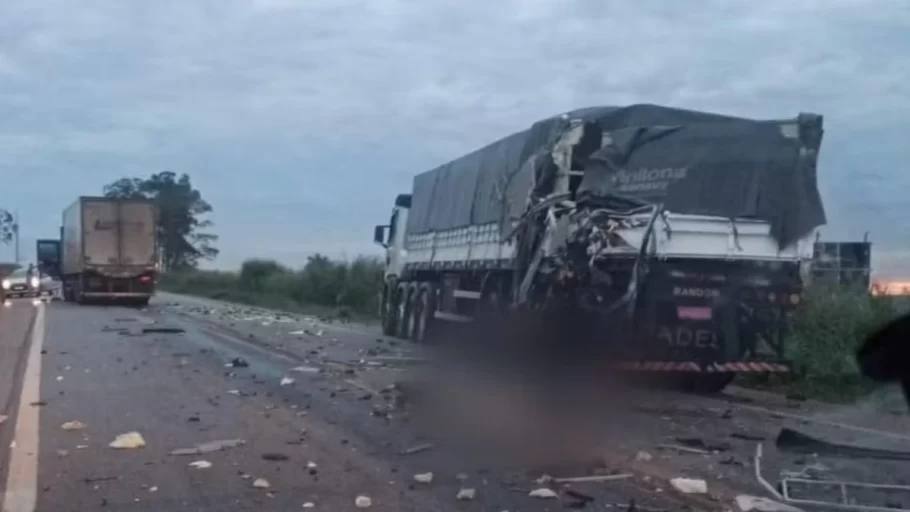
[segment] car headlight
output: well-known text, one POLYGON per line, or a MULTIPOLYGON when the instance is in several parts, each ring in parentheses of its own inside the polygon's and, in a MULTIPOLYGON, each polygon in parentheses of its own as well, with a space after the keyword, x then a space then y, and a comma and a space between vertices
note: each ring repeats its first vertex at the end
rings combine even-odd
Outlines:
POLYGON ((7 279, 3 279, 1 283, 0 281, 0 284, 4 290, 9 289, 11 285, 10 281, 7 279))
POLYGON ((32 288, 38 288, 40 284, 40 281, 38 277, 32 277, 29 279, 29 283, 32 288))

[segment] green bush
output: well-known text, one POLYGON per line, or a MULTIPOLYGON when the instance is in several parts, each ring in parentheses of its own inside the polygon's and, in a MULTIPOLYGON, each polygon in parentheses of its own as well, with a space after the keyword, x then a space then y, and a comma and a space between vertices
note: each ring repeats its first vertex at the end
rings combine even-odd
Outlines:
POLYGON ((378 310, 378 294, 382 280, 383 266, 378 258, 360 257, 350 261, 334 260, 319 254, 309 257, 305 266, 299 270, 293 270, 273 260, 253 259, 245 261, 238 272, 197 270, 189 272, 169 273, 163 276, 160 283, 161 289, 268 307, 273 307, 288 310, 311 310, 332 311, 346 318, 353 313, 359 316, 374 316, 378 310))
POLYGON ((892 296, 872 296, 867 290, 822 286, 814 286, 807 289, 802 303, 791 319, 786 344, 787 357, 794 363, 795 372, 789 376, 770 379, 743 378, 745 384, 781 386, 794 395, 832 400, 849 400, 873 390, 873 386, 861 377, 855 359, 856 351, 866 336, 902 311, 905 306, 892 296))

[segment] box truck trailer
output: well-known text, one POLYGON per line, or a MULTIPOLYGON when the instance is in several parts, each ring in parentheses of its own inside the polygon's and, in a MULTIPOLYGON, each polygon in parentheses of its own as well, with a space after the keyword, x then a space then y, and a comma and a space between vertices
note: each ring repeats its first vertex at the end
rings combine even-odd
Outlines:
POLYGON ((787 318, 799 304, 817 230, 826 220, 816 181, 816 163, 822 135, 822 116, 807 113, 785 120, 755 120, 653 105, 584 108, 545 119, 524 130, 417 176, 410 191, 396 196, 389 222, 375 227, 374 240, 385 248, 386 263, 380 303, 384 333, 422 342, 446 322, 474 322, 480 312, 503 314, 560 307, 580 312, 564 332, 592 338, 609 364, 632 370, 670 372, 688 387, 719 391, 739 372, 787 372, 792 368, 783 355, 787 318))
POLYGON ((157 233, 156 210, 152 201, 141 199, 121 199, 101 197, 80 197, 63 212, 61 235, 61 272, 64 300, 80 303, 95 300, 110 300, 120 303, 139 305, 147 304, 154 293, 157 276, 157 233))

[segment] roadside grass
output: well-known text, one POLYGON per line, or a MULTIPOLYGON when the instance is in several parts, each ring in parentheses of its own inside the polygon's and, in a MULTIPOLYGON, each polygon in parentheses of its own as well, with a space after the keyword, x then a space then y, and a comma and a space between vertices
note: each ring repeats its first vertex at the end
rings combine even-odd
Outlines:
POLYGON ((349 261, 333 260, 321 255, 314 255, 309 258, 307 264, 299 270, 291 269, 272 260, 252 259, 244 262, 239 271, 196 270, 188 272, 173 272, 163 275, 159 285, 163 290, 262 307, 358 321, 374 319, 378 310, 378 295, 382 278, 383 267, 377 258, 359 257, 349 261))
MULTIPOLYGON (((787 357, 794 363, 795 371, 789 375, 740 376, 736 383, 748 387, 773 390, 797 398, 811 398, 834 402, 851 402, 872 392, 877 387, 860 376, 854 357, 855 352, 866 335, 899 313, 910 310, 910 299, 871 295, 865 290, 814 286, 807 289, 802 304, 792 317, 787 342, 787 357)), ((383 267, 378 258, 360 257, 349 261, 333 260, 321 255, 313 255, 300 270, 291 269, 271 260, 253 259, 245 261, 239 271, 198 271, 166 274, 160 284, 164 290, 262 307, 358 321, 368 321, 376 318, 383 267)))
POLYGON ((878 387, 862 377, 855 361, 855 353, 866 336, 889 320, 910 308, 905 298, 888 296, 873 296, 866 290, 817 285, 809 287, 799 308, 792 317, 786 342, 787 357, 793 362, 795 371, 788 375, 754 376, 741 376, 737 382, 748 387, 770 388, 796 398, 810 398, 833 402, 851 402, 874 391, 878 387))

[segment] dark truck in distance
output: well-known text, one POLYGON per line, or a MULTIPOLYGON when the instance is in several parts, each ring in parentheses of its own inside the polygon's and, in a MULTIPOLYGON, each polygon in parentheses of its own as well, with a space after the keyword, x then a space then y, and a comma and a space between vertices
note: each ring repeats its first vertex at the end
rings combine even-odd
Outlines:
POLYGON ((158 267, 156 210, 152 201, 141 199, 121 199, 102 197, 81 197, 63 212, 61 235, 61 272, 64 300, 80 303, 99 300, 135 305, 146 305, 154 293, 158 267))
POLYGON ((667 372, 687 388, 721 390, 740 372, 788 372, 791 367, 784 357, 784 336, 788 316, 800 302, 804 278, 810 271, 814 235, 826 220, 815 176, 822 135, 822 116, 806 113, 784 120, 755 120, 654 105, 584 108, 545 119, 476 151, 415 176, 411 190, 396 197, 389 223, 375 227, 374 240, 386 249, 386 271, 380 300, 384 333, 421 341, 441 322, 475 322, 477 314, 528 314, 549 310, 577 312, 556 338, 573 343, 582 336, 604 356, 604 364, 639 371, 667 372))

